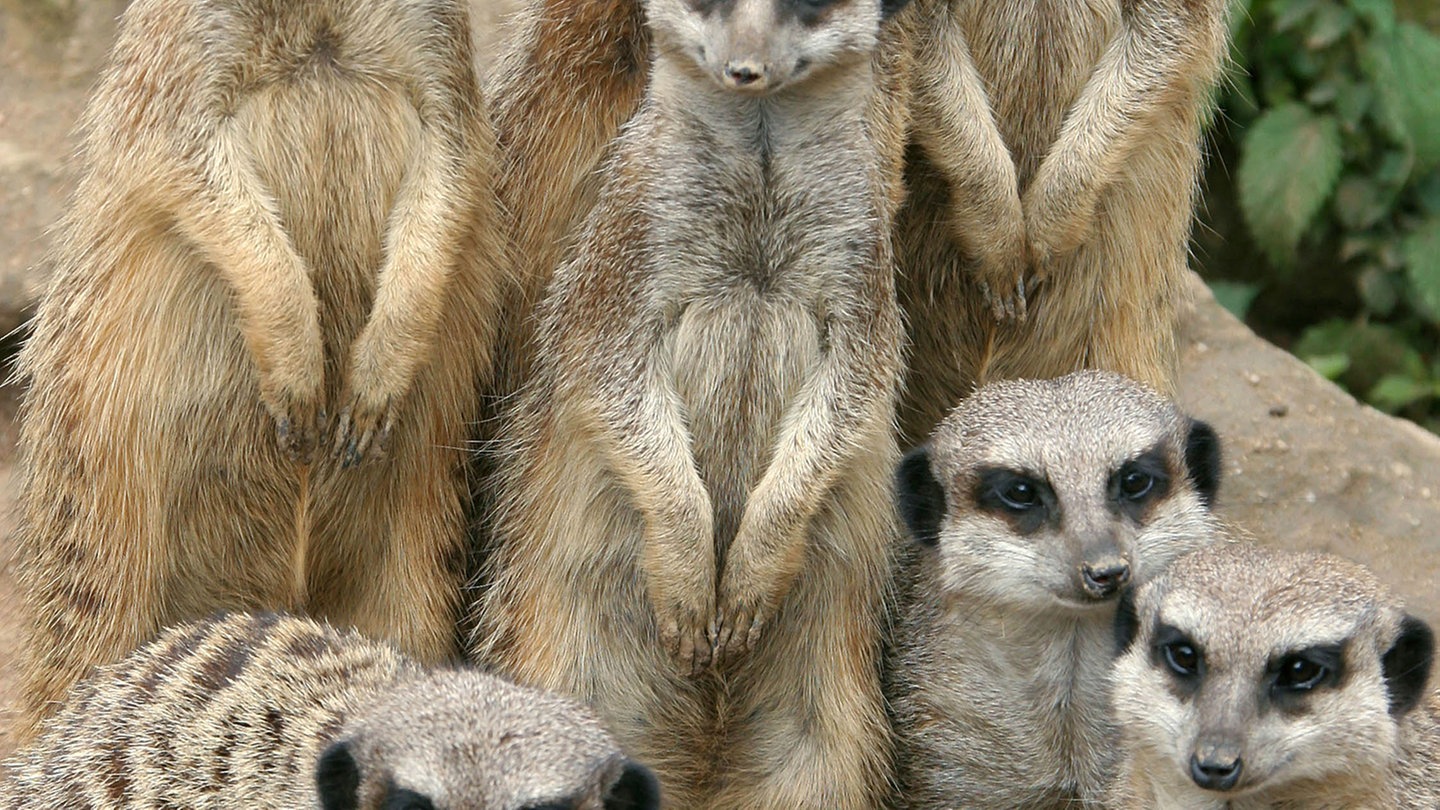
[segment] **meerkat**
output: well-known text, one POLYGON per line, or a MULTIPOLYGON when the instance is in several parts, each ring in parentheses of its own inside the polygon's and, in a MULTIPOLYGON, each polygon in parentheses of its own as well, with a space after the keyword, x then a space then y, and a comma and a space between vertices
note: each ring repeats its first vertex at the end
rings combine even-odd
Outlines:
POLYGON ((1236 544, 1188 554, 1157 579, 1129 593, 1115 624, 1122 652, 1113 669, 1113 713, 1121 728, 1123 759, 1112 803, 1115 808, 1182 808, 1186 810, 1336 810, 1416 810, 1440 807, 1440 698, 1427 685, 1434 654, 1434 636, 1428 624, 1406 612, 1403 603, 1361 565, 1326 553, 1273 551, 1248 544, 1236 544))
POLYGON ((1105 684, 1114 650, 1112 624, 1120 594, 1134 583, 1148 581, 1179 555, 1213 541, 1220 528, 1211 511, 1220 476, 1219 441, 1207 424, 1185 416, 1156 392, 1116 374, 1087 370, 1051 380, 1002 381, 985 386, 954 408, 925 444, 909 452, 896 469, 896 492, 900 511, 915 541, 900 563, 895 619, 886 659, 885 686, 895 728, 898 805, 909 808, 1056 808, 1098 805, 1112 764, 1114 729, 1106 709, 1105 684))
POLYGON ((877 0, 847 0, 809 5, 753 0, 694 5, 681 0, 650 0, 645 7, 656 54, 641 110, 619 136, 601 195, 539 309, 534 372, 514 410, 504 450, 496 540, 479 595, 475 657, 524 683, 579 696, 596 707, 623 745, 656 769, 671 807, 872 808, 884 797, 887 732, 878 681, 879 632, 890 551, 897 528, 885 481, 897 455, 891 425, 900 365, 901 324, 895 303, 887 222, 899 173, 903 125, 876 112, 906 108, 875 97, 886 80, 874 68, 886 12, 877 0))
POLYGON ((167 624, 224 609, 294 609, 359 627, 430 663, 457 655, 468 491, 464 443, 488 361, 492 315, 506 248, 488 173, 494 146, 474 78, 466 4, 449 0, 138 0, 126 10, 116 48, 84 116, 79 189, 56 237, 56 277, 41 303, 17 369, 26 385, 19 432, 24 474, 18 543, 20 581, 31 618, 22 734, 93 665, 115 661, 167 624))
POLYGON ((1177 357, 1177 325, 1184 297, 1189 237, 1202 159, 1202 132, 1227 50, 1226 0, 997 0, 916 0, 914 37, 913 142, 906 179, 911 193, 895 224, 899 296, 907 317, 911 350, 900 420, 905 443, 921 442, 954 401, 989 380, 1052 376, 1087 367, 1116 371, 1172 395, 1177 357))
POLYGON ((573 701, 470 670, 427 669, 390 646, 310 620, 275 614, 232 614, 176 625, 119 662, 101 668, 71 691, 63 708, 43 724, 42 736, 7 762, 8 781, 0 783, 0 806, 35 808, 282 808, 454 810, 624 809, 659 808, 658 787, 647 768, 627 759, 591 711, 573 701))

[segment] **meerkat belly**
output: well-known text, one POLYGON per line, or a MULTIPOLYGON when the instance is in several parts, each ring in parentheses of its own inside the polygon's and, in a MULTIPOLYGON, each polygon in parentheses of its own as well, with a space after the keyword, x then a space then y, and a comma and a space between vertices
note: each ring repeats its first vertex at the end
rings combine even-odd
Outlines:
POLYGON ((786 411, 819 359, 822 333, 811 312, 795 301, 765 294, 743 285, 718 298, 690 305, 681 317, 670 341, 670 362, 675 388, 686 409, 696 463, 711 494, 716 512, 716 536, 721 552, 734 536, 748 495, 768 466, 786 411))
POLYGON ((983 79, 1000 133, 1014 155, 1022 189, 1026 185, 1060 131, 1064 117, 1079 96, 1093 69, 1122 23, 1119 0, 1038 0, 1020 3, 969 2, 958 14, 976 68, 983 79), (1028 32, 1017 38, 1016 31, 1028 32))
POLYGON ((338 385, 351 345, 369 314, 383 257, 385 231, 398 191, 415 157, 420 131, 418 113, 399 87, 371 81, 361 82, 338 68, 319 66, 307 70, 305 77, 269 84, 246 97, 234 118, 258 159, 257 173, 276 203, 284 229, 308 267, 319 304, 320 325, 326 340, 326 376, 329 387, 338 385))

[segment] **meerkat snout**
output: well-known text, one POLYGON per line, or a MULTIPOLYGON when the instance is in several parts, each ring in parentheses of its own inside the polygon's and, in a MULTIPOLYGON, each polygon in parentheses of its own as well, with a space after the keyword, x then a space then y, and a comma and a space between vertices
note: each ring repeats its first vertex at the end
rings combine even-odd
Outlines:
POLYGON ((1097 599, 1105 599, 1117 594, 1130 581, 1130 567, 1126 560, 1115 557, 1109 557, 1096 563, 1081 563, 1081 581, 1083 590, 1090 596, 1097 599))
POLYGON ((1201 740, 1191 757, 1190 766, 1192 778, 1198 786, 1205 789, 1219 791, 1229 791, 1237 785, 1242 772, 1243 766, 1239 745, 1231 741, 1201 740))
POLYGON ((740 89, 750 91, 763 91, 768 83, 767 78, 767 69, 764 63, 754 60, 732 60, 725 65, 724 72, 724 84, 731 89, 740 89))

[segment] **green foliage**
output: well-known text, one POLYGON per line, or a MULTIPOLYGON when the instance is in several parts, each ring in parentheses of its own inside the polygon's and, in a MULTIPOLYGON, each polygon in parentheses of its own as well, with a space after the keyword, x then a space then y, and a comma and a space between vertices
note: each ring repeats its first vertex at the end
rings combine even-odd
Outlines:
POLYGON ((1245 234, 1221 233, 1227 241, 1249 240, 1262 254, 1263 275, 1242 277, 1234 289, 1220 288, 1235 311, 1251 308, 1251 323, 1274 339, 1293 342, 1295 353, 1375 406, 1440 427, 1440 37, 1397 14, 1394 0, 1233 0, 1234 71, 1221 96, 1222 154, 1239 154, 1233 185, 1212 182, 1207 210, 1239 209, 1245 234), (1288 319, 1322 317, 1321 323, 1272 325, 1257 321, 1269 302, 1304 298, 1315 288, 1345 290, 1331 312, 1287 313, 1288 319))

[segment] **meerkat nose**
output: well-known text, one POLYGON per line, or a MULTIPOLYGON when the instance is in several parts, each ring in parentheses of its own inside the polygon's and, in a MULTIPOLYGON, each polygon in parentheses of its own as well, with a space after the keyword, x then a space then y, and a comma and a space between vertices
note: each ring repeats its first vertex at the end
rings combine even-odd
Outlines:
POLYGON ((1191 757, 1191 776, 1197 785, 1207 790, 1226 791, 1231 790, 1238 782, 1243 766, 1243 762, 1237 749, 1230 745, 1204 744, 1191 757))
POLYGON ((1116 593, 1128 583, 1130 576, 1130 567, 1124 562, 1116 562, 1095 566, 1088 564, 1081 565, 1082 584, 1086 592, 1096 598, 1106 598, 1116 593))
POLYGON ((750 89, 763 89, 765 85, 765 72, 763 66, 749 60, 737 62, 730 62, 726 64, 724 71, 726 83, 732 87, 750 89))

